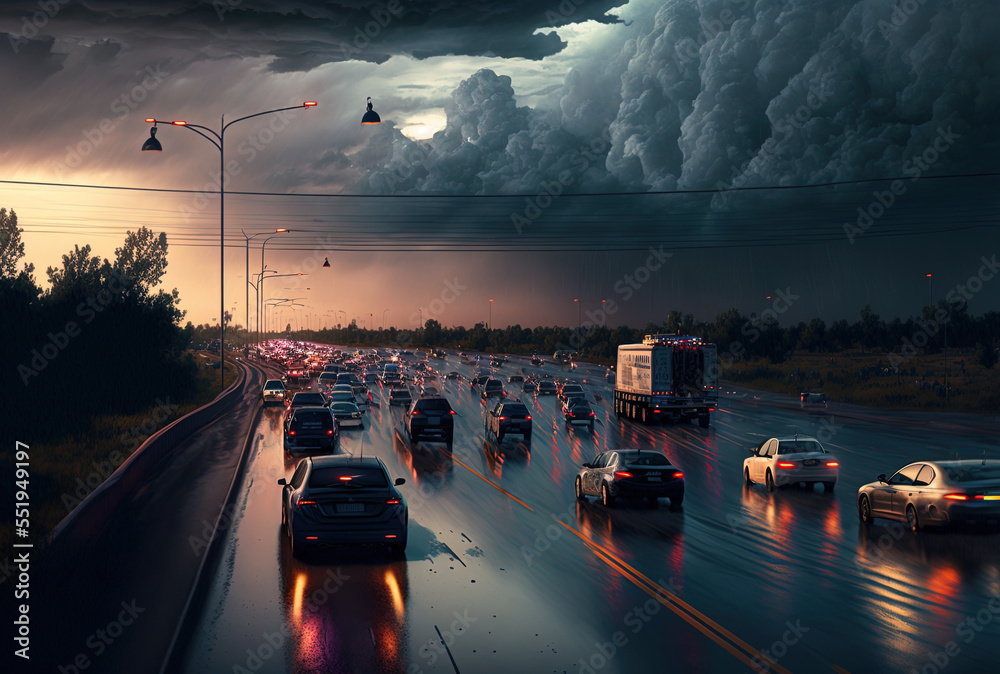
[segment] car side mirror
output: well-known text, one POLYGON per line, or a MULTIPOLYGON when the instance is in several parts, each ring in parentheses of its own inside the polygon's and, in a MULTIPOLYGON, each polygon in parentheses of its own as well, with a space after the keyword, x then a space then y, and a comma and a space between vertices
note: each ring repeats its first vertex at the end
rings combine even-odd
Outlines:
POLYGON ((277 484, 280 485, 285 486, 287 483, 285 478, 281 478, 277 480, 277 484))
POLYGON ((877 478, 879 482, 885 483, 887 482, 885 474, 878 474, 877 478))
POLYGON ((405 479, 403 478, 396 478, 393 485, 397 486, 405 484, 405 479))

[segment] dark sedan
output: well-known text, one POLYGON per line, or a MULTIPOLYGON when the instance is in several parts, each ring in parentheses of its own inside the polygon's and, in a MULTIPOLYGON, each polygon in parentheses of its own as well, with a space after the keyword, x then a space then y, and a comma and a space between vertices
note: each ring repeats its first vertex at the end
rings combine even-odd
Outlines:
POLYGON ((888 478, 883 474, 875 481, 859 488, 857 501, 859 517, 863 523, 870 523, 875 517, 903 521, 914 532, 927 525, 944 526, 964 523, 997 524, 1000 520, 1000 460, 957 460, 953 461, 917 462, 905 466, 888 478))
POLYGON ((628 449, 603 452, 591 461, 584 464, 575 481, 576 498, 583 501, 586 496, 598 496, 606 507, 612 507, 617 497, 654 498, 669 497, 671 508, 681 508, 684 496, 684 474, 662 454, 649 450, 628 449))
POLYGON ((407 543, 408 509, 402 495, 395 487, 406 482, 401 477, 392 482, 385 464, 378 457, 337 456, 310 457, 300 462, 290 480, 279 479, 277 484, 282 485, 282 525, 290 541, 293 556, 301 558, 315 548, 349 544, 387 544, 394 554, 403 554, 407 543))
POLYGON ((538 383, 537 395, 555 395, 557 392, 557 388, 553 382, 549 381, 542 381, 538 383))

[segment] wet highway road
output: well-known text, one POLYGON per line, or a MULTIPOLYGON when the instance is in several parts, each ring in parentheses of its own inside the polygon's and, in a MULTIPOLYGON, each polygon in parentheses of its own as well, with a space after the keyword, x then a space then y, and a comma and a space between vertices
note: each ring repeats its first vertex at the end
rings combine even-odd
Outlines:
MULTIPOLYGON (((402 408, 374 405, 363 430, 343 429, 338 453, 380 455, 394 477, 405 477, 411 530, 405 559, 395 560, 377 549, 336 551, 303 561, 293 560, 282 532, 278 478, 289 477, 300 457, 282 452, 280 408, 270 408, 262 415, 236 516, 228 530, 223 559, 186 655, 184 672, 690 672, 939 672, 993 671, 1000 658, 1000 613, 991 612, 991 598, 1000 597, 1000 533, 969 531, 909 533, 881 519, 868 529, 859 524, 855 504, 858 486, 918 458, 977 457, 994 448, 991 420, 960 421, 947 428, 901 421, 902 415, 811 412, 742 397, 727 397, 707 431, 696 426, 644 426, 615 418, 602 369, 570 371, 547 364, 543 371, 587 380, 586 389, 603 397, 595 432, 564 427, 556 398, 521 395, 535 422, 530 452, 514 439, 499 446, 484 440, 483 407, 466 382, 445 382, 445 393, 458 412, 453 452, 440 443, 405 444, 396 433, 402 408), (610 511, 594 501, 576 503, 572 485, 580 464, 608 448, 658 448, 686 473, 684 510, 621 501, 610 511), (749 444, 795 431, 820 437, 841 462, 840 482, 833 493, 744 487, 740 470, 749 444)), ((540 370, 514 358, 498 374, 540 370)), ((472 374, 451 355, 434 367, 472 374)))

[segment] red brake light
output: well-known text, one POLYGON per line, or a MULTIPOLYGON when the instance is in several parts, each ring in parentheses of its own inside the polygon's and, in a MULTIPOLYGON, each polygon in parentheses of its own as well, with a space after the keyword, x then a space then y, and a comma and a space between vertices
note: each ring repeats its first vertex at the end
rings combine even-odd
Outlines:
POLYGON ((595 414, 592 410, 589 415, 590 417, 594 417, 595 415, 595 414))
POLYGON ((457 413, 453 410, 450 410, 449 414, 451 415, 455 415, 457 413))
POLYGON ((948 500, 967 501, 969 497, 965 494, 947 494, 943 497, 948 500))
POLYGON ((326 431, 327 436, 328 435, 333 435, 333 431, 334 430, 330 429, 326 431))
POLYGON ((500 418, 499 416, 499 420, 503 421, 507 419, 506 418, 505 416, 501 416, 500 418))
POLYGON ((625 471, 615 471, 614 475, 614 479, 619 480, 617 479, 629 478, 634 477, 632 473, 625 471))
POLYGON ((397 498, 391 498, 393 499, 388 499, 386 502, 387 505, 397 505, 401 503, 401 500, 397 498))
POLYGON ((338 479, 342 481, 348 481, 352 480, 352 476, 340 476, 338 479))
POLYGON ((684 476, 683 472, 678 471, 673 474, 672 477, 676 479, 682 479, 684 476))
POLYGON ((417 416, 419 414, 418 410, 414 409, 412 413, 413 416, 417 416))
POLYGON ((296 435, 296 431, 294 429, 289 431, 289 435, 293 436, 296 435))
POLYGON ((839 467, 839 462, 835 461, 828 461, 830 462, 826 462, 826 466, 829 467, 839 467))
POLYGON ((795 463, 791 462, 778 462, 777 466, 780 468, 793 468, 795 467, 795 463))
POLYGON ((306 536, 306 539, 309 540, 318 540, 318 537, 316 536, 306 536))
POLYGON ((525 417, 526 420, 531 420, 531 418, 530 414, 525 417))
POLYGON ((396 538, 396 535, 385 535, 385 538, 389 538, 391 539, 396 538))
POLYGON ((309 504, 315 505, 316 503, 315 501, 307 500, 301 500, 297 502, 296 507, 298 509, 302 507, 300 506, 307 505, 311 505, 309 504))

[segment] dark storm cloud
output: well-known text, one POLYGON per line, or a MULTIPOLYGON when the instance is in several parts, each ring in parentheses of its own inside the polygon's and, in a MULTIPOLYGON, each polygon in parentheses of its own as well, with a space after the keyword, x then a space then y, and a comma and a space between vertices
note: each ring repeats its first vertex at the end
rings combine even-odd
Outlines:
POLYGON ((419 59, 442 55, 500 56, 539 59, 557 52, 565 45, 555 33, 534 35, 534 30, 583 20, 615 21, 604 13, 618 3, 613 0, 563 0, 549 4, 525 0, 498 3, 488 0, 389 0, 385 2, 337 1, 320 3, 258 0, 218 0, 214 2, 146 1, 127 3, 52 0, 47 3, 17 1, 0 4, 0 28, 23 38, 52 34, 89 42, 107 38, 124 45, 186 47, 209 56, 222 54, 249 57, 272 56, 274 72, 309 70, 325 63, 356 59, 380 63, 393 55, 406 54, 419 59))

